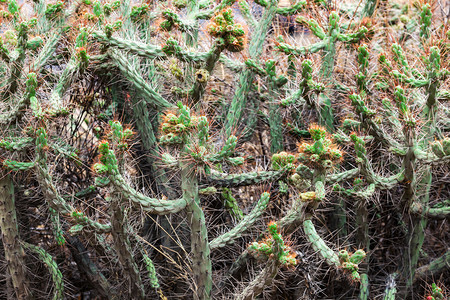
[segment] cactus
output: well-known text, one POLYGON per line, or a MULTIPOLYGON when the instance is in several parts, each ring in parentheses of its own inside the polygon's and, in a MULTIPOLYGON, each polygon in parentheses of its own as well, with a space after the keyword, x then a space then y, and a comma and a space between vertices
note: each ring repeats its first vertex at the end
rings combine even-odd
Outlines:
POLYGON ((308 274, 308 286, 328 286, 314 297, 329 298, 407 298, 426 283, 431 287, 420 294, 432 299, 445 299, 445 286, 429 281, 446 271, 450 257, 445 242, 435 229, 450 218, 449 190, 444 179, 450 159, 449 57, 450 31, 435 14, 435 6, 425 2, 408 6, 386 1, 352 1, 335 6, 326 1, 231 0, 122 1, 38 1, 22 6, 15 0, 0 0, 0 128, 1 182, 0 225, 7 275, 0 285, 20 299, 35 297, 62 299, 84 291, 64 289, 68 285, 78 288, 72 281, 87 278, 91 294, 113 299, 176 298, 217 299, 231 296, 238 299, 275 298, 274 283, 286 299, 298 296, 306 287, 289 270, 308 274), (41 282, 39 272, 52 277, 52 285, 41 282), (388 266, 392 274, 386 277, 378 268, 388 266), (289 35, 292 30, 306 38, 292 39, 289 35))

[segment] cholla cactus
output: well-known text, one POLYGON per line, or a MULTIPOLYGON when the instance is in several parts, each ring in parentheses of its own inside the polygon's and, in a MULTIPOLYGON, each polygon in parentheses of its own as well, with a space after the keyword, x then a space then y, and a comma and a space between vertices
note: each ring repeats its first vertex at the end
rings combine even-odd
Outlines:
POLYGON ((239 52, 243 50, 246 44, 245 31, 241 24, 235 23, 232 10, 228 8, 213 17, 207 29, 209 34, 214 37, 223 39, 224 46, 228 51, 235 52, 239 52))
POLYGON ((321 168, 329 168, 341 160, 343 156, 343 154, 336 144, 334 144, 331 138, 327 136, 327 132, 325 128, 317 125, 311 125, 309 128, 309 132, 313 141, 309 143, 307 142, 303 142, 299 144, 298 149, 299 154, 298 159, 300 162, 321 168))
MULTIPOLYGON (((16 298, 69 298, 82 292, 72 281, 85 277, 93 297, 134 299, 191 297, 196 299, 276 297, 269 289, 278 273, 277 287, 286 299, 328 284, 326 289, 311 297, 334 298, 350 297, 365 300, 385 294, 385 299, 408 298, 411 291, 446 270, 450 256, 442 234, 435 240, 436 228, 448 219, 450 208, 446 178, 450 156, 449 123, 449 66, 450 32, 435 14, 432 2, 409 5, 370 0, 333 5, 328 1, 234 0, 115 1, 37 1, 21 5, 15 0, 4 0, 0 2, 0 145, 1 151, 0 216, 3 250, 0 259, 5 261, 8 281, 0 281, 1 290, 14 290, 16 298), (308 274, 308 287, 289 271, 308 274), (304 39, 288 37, 293 30, 304 39), (379 271, 381 267, 395 273, 387 275, 379 271), (433 238, 432 252, 427 239, 433 238), (344 249, 358 249, 352 254, 344 249)), ((431 299, 443 299, 445 287, 432 286, 431 299)))
POLYGON ((275 260, 280 264, 287 267, 296 265, 296 255, 289 246, 286 245, 282 237, 278 231, 276 222, 271 222, 268 226, 268 231, 271 237, 267 237, 264 241, 260 242, 253 242, 249 247, 250 252, 257 256, 262 256, 267 259, 267 258, 275 260))
POLYGON ((443 289, 439 287, 434 283, 433 282, 432 287, 431 295, 426 297, 426 300, 440 300, 444 299, 444 295, 442 290, 443 289))

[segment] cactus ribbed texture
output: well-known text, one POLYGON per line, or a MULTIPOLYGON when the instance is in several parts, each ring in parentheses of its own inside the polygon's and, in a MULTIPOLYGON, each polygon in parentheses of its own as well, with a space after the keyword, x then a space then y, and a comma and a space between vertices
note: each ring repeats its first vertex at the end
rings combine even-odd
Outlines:
POLYGON ((94 1, 88 0, 19 2, 15 0, 0 0, 0 151, 2 174, 0 181, 0 226, 7 274, 0 285, 11 298, 30 299, 36 297, 63 299, 88 292, 94 297, 113 299, 179 298, 210 299, 222 298, 253 299, 261 296, 293 298, 322 286, 328 286, 310 297, 343 298, 373 299, 408 299, 426 286, 426 299, 445 299, 445 283, 430 281, 447 274, 450 256, 443 233, 436 234, 450 215, 449 191, 445 176, 450 161, 449 72, 450 33, 432 2, 407 5, 393 1, 347 1, 335 4, 329 1, 279 0, 186 0, 134 2, 128 0, 94 1), (297 264, 296 255, 300 256, 301 277, 283 273, 297 264), (348 278, 344 281, 324 276, 331 268, 348 278), (394 245, 397 251, 378 252, 394 245), (390 275, 378 271, 389 265, 390 275), (51 284, 40 282, 51 275, 51 284))
POLYGON ((1 215, 0 220, 0 227, 2 235, 2 240, 5 251, 5 257, 7 261, 7 267, 10 274, 14 289, 17 299, 32 299, 32 296, 30 292, 27 279, 24 259, 25 255, 24 250, 20 242, 14 197, 14 188, 12 180, 9 176, 4 176, 0 181, 0 211, 1 215))
POLYGON ((315 251, 316 251, 326 260, 328 264, 336 266, 340 266, 339 258, 335 252, 326 245, 324 241, 317 233, 315 229, 314 225, 310 219, 303 222, 303 228, 308 239, 315 251))
POLYGON ((24 242, 24 247, 34 252, 38 255, 40 260, 45 264, 50 274, 51 274, 54 286, 54 293, 53 300, 61 299, 64 298, 64 285, 63 278, 62 274, 52 256, 43 249, 37 246, 24 242))
POLYGON ((145 299, 145 292, 141 277, 140 272, 132 253, 124 216, 124 212, 120 204, 123 200, 118 197, 113 199, 111 205, 111 225, 112 229, 111 231, 114 241, 115 248, 120 262, 123 268, 124 272, 128 277, 131 292, 130 295, 133 299, 145 299))
POLYGON ((226 245, 234 242, 234 240, 240 237, 244 231, 251 227, 259 218, 262 214, 267 206, 270 198, 270 193, 262 193, 260 200, 256 204, 253 210, 247 215, 232 229, 226 233, 216 238, 210 242, 210 248, 213 249, 222 247, 226 245))

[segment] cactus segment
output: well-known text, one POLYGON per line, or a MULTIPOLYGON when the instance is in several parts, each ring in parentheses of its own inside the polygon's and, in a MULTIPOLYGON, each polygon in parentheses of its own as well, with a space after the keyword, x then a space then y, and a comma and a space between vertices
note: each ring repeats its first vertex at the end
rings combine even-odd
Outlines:
POLYGON ((253 225, 260 217, 263 213, 267 206, 270 199, 270 194, 266 192, 261 195, 261 197, 255 206, 250 213, 243 218, 236 226, 226 233, 214 239, 210 243, 210 247, 212 250, 218 248, 224 247, 225 245, 233 243, 237 238, 241 237, 243 233, 253 225))
POLYGON ((416 279, 425 278, 428 276, 432 276, 437 273, 446 268, 447 268, 450 263, 450 251, 447 251, 441 256, 432 261, 428 264, 420 267, 417 270, 415 275, 416 279))
POLYGON ((220 187, 231 187, 246 186, 260 183, 268 181, 275 181, 283 177, 285 170, 278 171, 274 171, 252 172, 240 174, 224 174, 215 172, 210 174, 205 180, 212 185, 220 187))
POLYGON ((10 276, 15 293, 18 298, 24 298, 32 297, 27 279, 25 264, 25 255, 24 250, 20 242, 19 229, 16 212, 14 193, 14 186, 9 174, 0 179, 0 228, 2 235, 2 241, 4 248, 5 258, 8 263, 7 265, 7 269, 10 276))
POLYGON ((313 224, 311 220, 308 219, 303 222, 303 228, 307 237, 309 241, 312 245, 313 249, 321 255, 326 261, 329 265, 333 266, 333 265, 338 267, 342 265, 341 264, 338 255, 326 245, 324 241, 317 233, 313 224))
POLYGON ((40 247, 24 242, 22 242, 25 248, 27 248, 37 254, 41 260, 46 266, 52 277, 53 282, 54 286, 54 293, 53 300, 64 299, 64 285, 63 278, 62 274, 53 258, 50 254, 40 247))
POLYGON ((229 188, 223 188, 221 194, 225 202, 224 205, 225 207, 234 218, 240 222, 244 217, 244 215, 238 204, 237 200, 234 198, 229 188))
POLYGON ((296 259, 296 255, 289 246, 286 245, 285 242, 279 232, 278 226, 276 222, 271 222, 268 226, 269 237, 265 241, 261 242, 253 242, 248 248, 251 253, 258 258, 262 256, 263 257, 272 259, 276 261, 280 265, 289 267, 290 266, 295 266, 297 263, 296 259))

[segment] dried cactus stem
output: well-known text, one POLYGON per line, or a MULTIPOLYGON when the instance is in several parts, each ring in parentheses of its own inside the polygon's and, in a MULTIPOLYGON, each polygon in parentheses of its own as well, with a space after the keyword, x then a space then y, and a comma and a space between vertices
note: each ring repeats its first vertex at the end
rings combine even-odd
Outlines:
POLYGON ((120 262, 123 268, 124 272, 128 277, 131 291, 130 296, 134 299, 145 299, 145 292, 141 277, 140 272, 132 253, 130 242, 126 228, 126 223, 123 210, 120 204, 121 198, 116 196, 114 196, 111 203, 111 224, 112 228, 111 232, 113 239, 115 248, 120 262))
POLYGON ((67 244, 76 263, 81 273, 85 274, 89 281, 99 294, 100 295, 108 299, 117 299, 118 297, 114 295, 114 290, 109 283, 105 277, 98 268, 92 261, 87 250, 77 237, 73 237, 69 235, 66 235, 67 244))
POLYGON ((194 298, 199 300, 210 299, 212 287, 212 268, 210 256, 210 249, 208 241, 207 229, 205 221, 205 216, 200 203, 200 199, 198 193, 198 181, 195 172, 187 165, 182 165, 181 168, 183 198, 189 203, 186 208, 187 214, 187 219, 191 229, 191 238, 192 268, 194 276, 195 284, 194 298))
POLYGON ((254 299, 263 292, 264 288, 271 285, 274 278, 278 272, 279 267, 279 263, 275 260, 269 260, 267 265, 258 275, 254 280, 250 282, 244 290, 237 297, 238 300, 249 300, 254 299))
POLYGON ((7 264, 7 268, 9 272, 16 295, 17 299, 32 299, 27 280, 24 257, 25 257, 25 253, 20 242, 14 199, 14 188, 12 180, 9 176, 3 176, 0 180, 0 227, 2 234, 2 241, 4 246, 5 256, 7 264))

